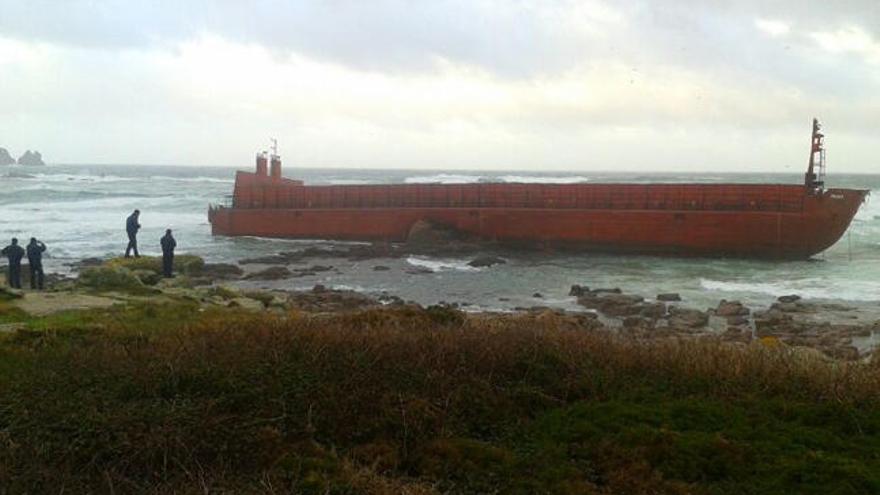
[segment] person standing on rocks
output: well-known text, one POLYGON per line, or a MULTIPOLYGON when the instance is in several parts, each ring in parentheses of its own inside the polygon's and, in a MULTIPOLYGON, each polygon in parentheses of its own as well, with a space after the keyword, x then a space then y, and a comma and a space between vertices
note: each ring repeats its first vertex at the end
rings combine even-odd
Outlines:
POLYGON ((173 277, 173 266, 174 250, 176 247, 176 241, 172 235, 172 229, 167 229, 165 234, 160 240, 163 256, 163 274, 165 278, 169 278, 173 277))
POLYGON ((42 254, 46 251, 46 247, 44 243, 32 237, 29 244, 27 246, 26 251, 30 269, 30 281, 31 289, 35 289, 44 290, 44 275, 42 263, 42 254))
POLYGON ((11 244, 0 251, 0 254, 7 257, 9 263, 8 270, 8 283, 11 288, 21 289, 21 261, 25 254, 25 250, 20 246, 19 247, 17 238, 11 238, 11 244))
POLYGON ((125 254, 126 259, 130 257, 130 252, 133 250, 135 258, 139 258, 139 255, 137 245, 137 234, 141 226, 139 223, 139 217, 140 213, 138 209, 135 209, 131 215, 126 219, 126 229, 129 241, 125 254))

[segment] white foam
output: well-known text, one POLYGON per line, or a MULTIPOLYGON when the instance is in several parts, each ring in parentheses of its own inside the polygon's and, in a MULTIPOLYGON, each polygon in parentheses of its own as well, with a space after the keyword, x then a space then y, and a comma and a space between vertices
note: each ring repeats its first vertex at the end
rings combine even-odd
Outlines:
POLYGON ((508 183, 537 183, 560 184, 572 184, 589 182, 591 180, 587 177, 581 176, 530 176, 507 175, 499 177, 500 181, 508 183))
POLYGON ((447 174, 443 173, 429 176, 420 176, 408 177, 403 181, 408 184, 427 183, 454 184, 476 183, 483 181, 484 177, 480 176, 456 174, 447 174))
POLYGON ((781 280, 777 282, 752 282, 724 281, 705 279, 700 280, 701 287, 709 291, 768 295, 775 297, 791 294, 796 294, 809 299, 839 299, 855 301, 875 301, 880 300, 880 282, 852 280, 832 282, 821 278, 810 278, 798 280, 781 280))
POLYGON ((442 259, 431 259, 423 257, 411 256, 405 260, 411 265, 429 269, 436 272, 443 271, 453 271, 476 272, 480 271, 479 268, 473 267, 467 264, 468 260, 442 259))

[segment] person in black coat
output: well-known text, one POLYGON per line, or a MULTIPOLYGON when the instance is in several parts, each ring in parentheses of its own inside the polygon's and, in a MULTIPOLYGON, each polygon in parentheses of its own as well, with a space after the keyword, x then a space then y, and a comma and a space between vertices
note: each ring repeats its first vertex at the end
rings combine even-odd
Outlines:
POLYGON ((25 254, 25 251, 22 247, 18 245, 18 239, 12 237, 11 244, 0 251, 0 254, 7 257, 9 263, 7 276, 9 287, 14 288, 21 289, 21 261, 25 254))
POLYGON ((32 237, 29 244, 27 246, 26 251, 30 269, 30 281, 31 289, 35 289, 44 290, 44 275, 42 263, 42 256, 46 249, 45 244, 32 237))
POLYGON ((167 229, 165 234, 160 240, 163 256, 163 273, 164 277, 169 278, 173 277, 173 266, 174 250, 176 247, 176 241, 172 235, 172 229, 167 229))
POLYGON ((135 209, 131 215, 126 219, 126 231, 128 236, 129 242, 126 249, 125 256, 126 258, 130 257, 130 252, 133 250, 135 258, 139 258, 136 235, 141 227, 139 223, 139 210, 135 209))

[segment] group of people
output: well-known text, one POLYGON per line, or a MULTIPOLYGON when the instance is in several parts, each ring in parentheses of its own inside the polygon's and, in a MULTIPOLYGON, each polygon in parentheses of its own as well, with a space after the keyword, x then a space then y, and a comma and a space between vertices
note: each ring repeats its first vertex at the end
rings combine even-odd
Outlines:
MULTIPOLYGON (((173 265, 174 251, 177 245, 176 241, 173 236, 171 229, 166 229, 165 234, 160 240, 160 244, 163 255, 163 275, 167 278, 173 277, 173 265)), ((137 235, 141 227, 139 221, 140 211, 136 208, 130 216, 126 219, 126 230, 129 241, 125 253, 126 258, 131 257, 132 251, 135 258, 139 257, 137 242, 137 235)))
MULTIPOLYGON (((9 263, 7 277, 8 283, 11 288, 21 289, 21 265, 23 258, 27 256, 30 269, 30 284, 32 289, 42 290, 44 286, 44 275, 42 261, 43 254, 46 250, 46 244, 32 237, 26 249, 20 246, 17 238, 12 238, 11 244, 2 249, 1 254, 6 257, 9 263)), ((173 267, 174 251, 177 245, 170 229, 166 229, 165 235, 159 240, 162 251, 163 267, 163 275, 169 278, 173 276, 173 267)), ((130 257, 133 251, 134 257, 139 257, 137 245, 137 235, 141 227, 139 221, 140 211, 136 209, 126 220, 126 230, 129 241, 125 253, 126 258, 130 257)))
POLYGON ((37 289, 42 290, 44 287, 44 276, 42 262, 42 256, 46 249, 45 244, 32 237, 26 249, 19 246, 17 238, 12 238, 10 245, 3 248, 0 254, 7 257, 9 263, 8 270, 8 283, 11 288, 21 289, 21 262, 26 254, 30 268, 30 284, 32 289, 37 289))

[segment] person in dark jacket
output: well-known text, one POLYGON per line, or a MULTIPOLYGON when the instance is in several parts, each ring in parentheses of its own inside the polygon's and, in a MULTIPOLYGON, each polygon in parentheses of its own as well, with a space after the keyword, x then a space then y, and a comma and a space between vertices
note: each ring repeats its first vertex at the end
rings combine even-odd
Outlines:
POLYGON ((18 239, 12 237, 11 244, 0 251, 0 254, 7 257, 9 263, 8 268, 8 283, 11 288, 21 289, 21 261, 25 254, 25 250, 20 246, 18 244, 18 239))
POLYGON ((139 258, 136 235, 141 227, 139 223, 139 218, 140 212, 136 208, 126 221, 126 231, 128 236, 129 242, 126 249, 125 256, 126 258, 130 257, 130 252, 133 250, 135 258, 139 258))
POLYGON ((176 247, 176 241, 172 235, 172 229, 167 229, 165 234, 160 240, 163 256, 163 273, 164 277, 169 278, 173 277, 173 266, 174 250, 176 247))
POLYGON ((45 244, 33 237, 27 246, 26 251, 30 269, 30 281, 31 289, 35 289, 44 290, 44 275, 42 263, 42 256, 46 249, 45 244))

